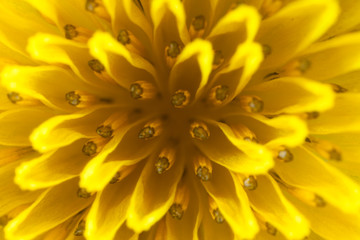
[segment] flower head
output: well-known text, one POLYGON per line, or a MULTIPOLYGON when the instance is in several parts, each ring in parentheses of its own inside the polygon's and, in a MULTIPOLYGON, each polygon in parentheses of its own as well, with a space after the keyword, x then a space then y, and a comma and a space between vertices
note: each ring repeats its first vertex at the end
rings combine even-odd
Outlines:
POLYGON ((267 0, 261 1, 239 0, 74 0, 2 0, 0 22, 1 111, 0 116, 0 177, 4 186, 0 189, 0 223, 6 239, 120 239, 318 239, 357 239, 360 235, 358 170, 360 113, 357 106, 360 101, 358 78, 360 71, 359 4, 351 1, 321 0, 267 0))

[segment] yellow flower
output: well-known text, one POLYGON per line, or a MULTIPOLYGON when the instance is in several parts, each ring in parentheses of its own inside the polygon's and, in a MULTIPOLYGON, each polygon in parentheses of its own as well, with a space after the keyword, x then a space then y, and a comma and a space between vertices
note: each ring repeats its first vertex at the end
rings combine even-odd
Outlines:
POLYGON ((201 240, 222 239, 360 239, 360 194, 359 190, 360 150, 360 2, 347 0, 60 0, 0 0, 0 68, 1 72, 0 103, 0 239, 15 240, 41 239, 50 240, 74 239, 105 240, 197 239, 201 240))

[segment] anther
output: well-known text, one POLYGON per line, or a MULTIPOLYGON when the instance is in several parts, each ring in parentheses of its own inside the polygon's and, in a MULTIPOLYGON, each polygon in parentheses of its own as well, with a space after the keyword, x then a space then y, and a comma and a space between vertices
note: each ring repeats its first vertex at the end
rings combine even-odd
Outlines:
POLYGON ((298 65, 297 69, 301 71, 300 72, 304 73, 310 68, 311 64, 311 62, 309 60, 305 59, 301 59, 298 61, 298 65))
POLYGON ((69 24, 68 24, 64 26, 65 36, 66 39, 74 40, 76 41, 85 43, 91 36, 92 32, 86 29, 81 27, 77 27, 73 25, 69 24))
POLYGON ((190 101, 190 93, 188 91, 184 90, 179 90, 175 92, 171 98, 171 102, 174 107, 177 108, 182 108, 186 106, 190 101))
POLYGON ((90 141, 86 142, 83 146, 82 151, 85 155, 90 156, 94 155, 97 151, 97 144, 92 141, 90 141))
POLYGON ((74 235, 77 236, 83 236, 83 235, 85 231, 85 225, 86 225, 84 220, 81 220, 78 225, 74 232, 74 235))
POLYGON ((203 181, 209 181, 211 178, 211 171, 205 166, 199 166, 196 171, 196 173, 197 177, 203 181))
POLYGON ((314 139, 313 142, 313 146, 318 153, 323 157, 329 160, 337 161, 341 161, 342 160, 342 156, 341 151, 338 147, 330 142, 323 140, 318 140, 314 139))
POLYGON ((155 167, 158 174, 162 174, 163 173, 170 167, 170 163, 168 158, 166 157, 159 157, 156 163, 155 162, 155 167))
POLYGON ((210 132, 207 126, 203 123, 199 123, 195 122, 196 123, 192 123, 190 127, 190 133, 193 138, 200 140, 207 140, 210 136, 210 132))
POLYGON ((9 220, 10 220, 8 215, 4 215, 0 217, 0 226, 2 227, 6 226, 9 220))
POLYGON ((319 112, 313 111, 315 112, 310 112, 306 113, 306 119, 311 120, 311 119, 315 119, 319 117, 319 112))
POLYGON ((229 87, 224 85, 217 85, 210 90, 209 99, 210 102, 215 105, 219 105, 221 104, 228 98, 229 94, 229 87))
POLYGON ((265 225, 266 225, 266 230, 268 234, 272 235, 276 235, 277 231, 277 229, 269 223, 267 221, 265 225))
POLYGON ((110 21, 110 16, 106 10, 101 0, 87 0, 85 5, 85 9, 90 12, 93 13, 98 16, 106 20, 110 21))
POLYGON ((218 209, 214 209, 212 213, 214 219, 216 223, 220 224, 224 222, 225 220, 219 209, 217 208, 218 209))
POLYGON ((194 17, 192 20, 189 30, 190 35, 192 39, 197 38, 198 38, 202 37, 205 31, 206 24, 205 17, 202 15, 201 15, 194 17))
POLYGON ((80 104, 81 100, 80 101, 81 97, 81 96, 74 91, 73 91, 66 93, 65 98, 68 103, 73 106, 78 106, 80 104))
POLYGON ((155 129, 153 127, 147 126, 143 128, 140 132, 138 136, 141 139, 147 139, 152 138, 155 134, 155 129))
POLYGON ((219 50, 215 50, 214 55, 213 64, 212 62, 213 67, 212 65, 213 70, 217 69, 224 61, 224 57, 221 51, 219 50))
POLYGON ((268 45, 264 45, 266 44, 262 45, 262 48, 263 54, 265 58, 271 54, 272 50, 270 46, 268 45))
POLYGON ((344 93, 348 91, 348 89, 342 87, 342 86, 335 84, 331 83, 333 84, 330 84, 333 89, 334 92, 337 93, 344 93))
POLYGON ((321 197, 315 194, 314 200, 313 200, 315 204, 316 207, 325 207, 326 205, 326 204, 325 200, 321 197))
POLYGON ((138 137, 140 138, 138 139, 143 139, 145 140, 150 139, 156 136, 158 136, 161 131, 161 127, 162 121, 159 119, 157 119, 153 121, 146 124, 145 125, 140 131, 138 137))
POLYGON ((91 69, 92 70, 98 73, 100 73, 104 71, 105 70, 105 66, 104 68, 103 64, 101 64, 99 60, 95 59, 91 59, 93 60, 88 61, 88 64, 91 69))
POLYGON ((114 184, 118 182, 121 175, 120 172, 116 172, 116 173, 112 179, 111 179, 109 183, 112 184, 114 184))
POLYGON ((182 216, 183 218, 184 211, 181 204, 176 203, 172 204, 172 205, 169 210, 169 213, 174 219, 181 220, 182 216))
POLYGON ((113 132, 113 130, 110 125, 103 126, 105 125, 101 125, 96 129, 96 133, 100 136, 104 138, 108 138, 112 136, 113 132))
POLYGON ((19 93, 15 92, 11 92, 7 94, 8 99, 13 103, 16 104, 18 102, 23 100, 23 99, 20 95, 19 93))
POLYGON ((278 152, 276 158, 281 161, 285 162, 289 162, 293 160, 293 158, 294 158, 292 153, 291 153, 289 149, 285 148, 284 148, 279 151, 278 152))
POLYGON ((87 190, 83 188, 79 188, 77 192, 77 196, 80 198, 90 198, 92 194, 86 191, 87 190))
POLYGON ((245 189, 250 190, 255 190, 257 187, 257 181, 254 176, 250 176, 246 178, 243 181, 243 185, 245 189))
POLYGON ((156 94, 156 90, 153 84, 149 83, 145 81, 136 81, 136 82, 130 85, 130 96, 135 99, 148 99, 153 98, 156 94))
POLYGON ((259 97, 255 96, 242 96, 239 98, 240 102, 240 106, 246 111, 252 113, 258 113, 262 111, 264 107, 264 103, 259 97))
POLYGON ((235 136, 239 139, 241 139, 248 142, 255 142, 257 143, 258 141, 255 134, 251 131, 248 127, 241 123, 231 123, 233 124, 228 124, 232 130, 235 136))
POLYGON ((273 72, 271 73, 270 73, 264 76, 264 80, 267 81, 269 81, 280 78, 280 74, 277 72, 273 72))
POLYGON ((175 63, 178 56, 181 52, 182 51, 182 47, 175 41, 172 41, 167 47, 166 45, 165 52, 166 62, 168 66, 168 67, 172 67, 175 63))
POLYGON ((131 42, 130 38, 129 33, 127 30, 123 29, 122 28, 119 32, 118 37, 117 35, 117 40, 124 45, 126 45, 130 43, 131 42))

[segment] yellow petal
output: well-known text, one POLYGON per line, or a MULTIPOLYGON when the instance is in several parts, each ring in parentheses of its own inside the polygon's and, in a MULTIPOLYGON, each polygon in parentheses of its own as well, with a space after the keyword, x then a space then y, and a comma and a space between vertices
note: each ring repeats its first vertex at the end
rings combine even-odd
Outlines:
POLYGON ((229 114, 229 116, 225 117, 226 122, 233 123, 244 123, 255 135, 261 143, 270 148, 275 148, 279 146, 284 145, 290 147, 298 146, 303 143, 308 134, 307 127, 304 121, 297 117, 288 115, 284 115, 280 116, 270 119, 260 115, 251 114, 253 115, 240 114, 235 112, 229 114))
MULTIPOLYGON (((27 50, 34 59, 40 60, 48 63, 55 64, 64 64, 70 66, 76 75, 80 77, 80 79, 89 84, 96 87, 100 91, 109 92, 114 92, 114 85, 100 80, 94 73, 88 65, 88 61, 95 59, 88 54, 88 49, 86 45, 78 43, 77 42, 68 40, 63 37, 47 34, 38 33, 34 36, 30 38, 28 43, 27 50)), ((115 88, 116 91, 120 88, 115 88)))
POLYGON ((74 114, 60 115, 51 118, 44 122, 31 132, 30 138, 33 148, 40 152, 47 152, 68 145, 81 138, 89 138, 98 136, 96 133, 96 129, 110 114, 114 112, 113 108, 109 109, 97 108, 89 108, 74 114))
POLYGON ((128 214, 127 223, 128 227, 132 229, 136 232, 147 230, 159 220, 160 220, 170 207, 174 200, 176 188, 177 185, 183 172, 183 164, 182 159, 176 159, 174 165, 168 170, 162 174, 157 174, 155 167, 155 162, 159 156, 154 154, 152 157, 148 158, 145 166, 138 181, 133 194, 131 198, 131 202, 127 214, 128 214), (146 201, 142 201, 143 198, 146 201))
POLYGON ((324 80, 324 82, 332 84, 336 84, 341 87, 346 89, 349 92, 354 92, 359 93, 360 91, 360 81, 357 80, 360 79, 360 71, 354 71, 343 75, 337 76, 333 78, 324 80))
POLYGON ((34 108, 36 107, 29 109, 16 109, 3 112, 0 115, 0 119, 1 123, 0 128, 0 144, 4 145, 13 146, 30 146, 31 144, 29 138, 30 135, 33 130, 44 121, 53 116, 53 113, 47 109, 42 107, 34 108))
POLYGON ((310 67, 304 72, 303 76, 309 78, 319 80, 324 80, 354 71, 360 69, 360 64, 358 60, 360 57, 360 33, 352 33, 350 34, 343 35, 336 38, 321 42, 316 43, 309 47, 305 52, 301 54, 300 59, 305 59, 310 62, 310 67))
POLYGON ((225 59, 229 59, 234 53, 239 44, 253 41, 258 30, 260 23, 260 16, 255 8, 245 5, 241 5, 230 12, 220 19, 207 38, 213 45, 215 50, 220 50, 225 58, 225 59))
POLYGON ((22 212, 15 218, 6 225, 5 230, 6 239, 31 239, 40 234, 56 226, 85 208, 90 205, 93 200, 93 198, 86 199, 77 197, 76 193, 78 189, 77 183, 78 179, 73 179, 64 183, 54 187, 48 190, 41 195, 34 204, 22 212))
MULTIPOLYGON (((286 194, 287 198, 291 200, 299 211, 300 211, 304 214, 311 225, 312 231, 313 231, 322 238, 309 238, 314 240, 331 239, 358 239, 360 232, 360 220, 358 212, 353 212, 345 215, 342 211, 335 207, 330 205, 326 205, 325 207, 321 207, 315 208, 305 204, 291 195, 286 194)), ((340 198, 338 201, 341 203, 340 198)), ((340 196, 339 192, 337 196, 340 196)))
POLYGON ((336 0, 304 0, 302 1, 293 1, 278 12, 278 13, 262 22, 257 39, 261 43, 270 47, 271 49, 271 54, 267 56, 262 66, 264 68, 269 68, 279 66, 283 64, 292 57, 294 56, 320 37, 335 21, 338 15, 339 11, 336 0))
POLYGON ((230 59, 228 65, 222 69, 215 75, 213 79, 214 85, 220 84, 228 86, 230 88, 229 91, 230 99, 239 94, 250 80, 253 74, 257 71, 258 67, 263 59, 262 50, 259 44, 251 42, 247 42, 238 46, 235 51, 234 55, 230 59))
POLYGON ((194 100, 198 99, 208 81, 209 76, 212 70, 213 55, 212 47, 210 43, 203 40, 197 39, 187 45, 182 52, 178 57, 177 61, 173 67, 170 73, 169 85, 170 93, 175 92, 180 89, 189 91, 191 96, 193 96, 194 100), (184 79, 192 79, 192 81, 184 81, 184 79))
POLYGON ((153 82, 158 79, 156 77, 156 72, 154 68, 148 61, 144 59, 140 56, 127 50, 125 46, 124 46, 113 38, 109 33, 101 32, 96 32, 93 36, 88 43, 91 53, 95 58, 99 59, 108 71, 108 72, 121 87, 122 85, 125 89, 129 89, 130 85, 137 80, 144 80, 148 81, 153 82))
POLYGON ((159 138, 144 142, 143 140, 138 138, 138 127, 133 127, 125 133, 118 133, 118 135, 123 135, 120 141, 116 147, 112 152, 109 152, 105 159, 102 155, 91 160, 82 173, 80 181, 80 186, 85 188, 90 192, 102 190, 109 182, 116 173, 120 169, 125 166, 129 166, 133 165, 149 156, 159 144, 159 138), (105 162, 101 162, 105 160, 105 162))
POLYGON ((123 226, 126 219, 126 211, 129 205, 131 196, 140 173, 141 168, 139 167, 127 177, 118 183, 108 185, 104 190, 98 193, 87 217, 85 235, 90 240, 96 240, 100 239, 107 240, 113 240, 116 233, 122 224, 123 226))
POLYGON ((281 78, 255 85, 244 90, 243 95, 254 95, 260 97, 264 103, 263 114, 295 113, 310 112, 316 111, 321 112, 329 109, 333 106, 335 95, 331 87, 305 78, 299 78, 290 77, 286 78, 281 78))
POLYGON ((236 189, 234 185, 234 180, 227 169, 221 166, 217 165, 213 165, 212 180, 207 182, 203 182, 203 185, 208 193, 213 198, 219 209, 222 214, 234 233, 235 236, 240 239, 245 238, 253 238, 259 230, 256 220, 250 208, 248 200, 246 194, 243 190, 236 189))
POLYGON ((232 143, 220 128, 211 124, 212 125, 208 125, 210 133, 209 139, 202 141, 194 139, 194 143, 200 150, 206 156, 211 160, 227 168, 232 171, 250 174, 258 174, 266 172, 273 166, 273 162, 271 158, 260 158, 258 153, 257 157, 250 156, 245 153, 232 143))
POLYGON ((179 44, 186 44, 190 42, 190 38, 186 24, 186 20, 185 11, 183 5, 180 1, 164 0, 153 0, 151 3, 151 16, 154 26, 154 42, 157 43, 155 51, 159 54, 158 57, 163 59, 165 51, 165 48, 170 42, 175 41, 179 44))
POLYGON ((118 33, 122 29, 127 29, 138 36, 142 39, 145 37, 151 38, 152 36, 151 27, 148 21, 143 13, 139 7, 133 3, 137 1, 131 0, 115 1, 117 0, 104 0, 103 2, 111 17, 112 21, 111 21, 114 33, 118 33))
MULTIPOLYGON (((68 111, 73 111, 74 107, 69 104, 65 99, 65 94, 75 90, 82 91, 98 97, 113 98, 113 96, 104 96, 103 92, 99 91, 95 88, 91 88, 85 84, 78 78, 62 68, 54 66, 38 66, 34 67, 22 66, 7 66, 3 69, 1 83, 7 88, 9 92, 13 91, 18 93, 27 95, 32 97, 38 99, 46 105, 52 108, 68 111)), ((118 95, 122 95, 120 91, 118 95)), ((122 92, 125 95, 125 91, 122 92)), ((127 91, 126 95, 128 95, 127 91)))
POLYGON ((33 35, 37 32, 42 32, 55 34, 59 32, 56 27, 52 25, 45 21, 39 13, 32 7, 24 1, 8 0, 10 1, 1 1, 0 6, 1 9, 6 9, 0 17, 0 36, 1 42, 18 52, 25 54, 26 47, 28 38, 33 35))
POLYGON ((360 94, 356 93, 346 93, 344 94, 338 94, 335 102, 335 106, 330 110, 321 114, 318 118, 313 120, 309 121, 309 129, 310 133, 317 134, 324 134, 344 132, 359 131, 360 129, 360 108, 358 107, 360 103, 360 94))
POLYGON ((54 186, 79 175, 81 171, 89 160, 89 157, 84 154, 81 150, 86 140, 82 139, 66 147, 46 153, 37 158, 31 160, 23 163, 16 169, 16 173, 15 182, 23 189, 34 190, 54 186))
POLYGON ((337 35, 342 34, 348 32, 357 27, 360 23, 360 19, 359 14, 357 14, 360 10, 360 2, 356 1, 348 0, 340 0, 339 4, 341 11, 340 15, 336 22, 328 31, 322 38, 323 39, 327 39, 337 35))
POLYGON ((351 212, 358 211, 360 207, 360 189, 357 184, 356 184, 338 170, 327 164, 321 159, 309 151, 302 147, 290 150, 295 158, 290 162, 280 162, 275 165, 276 173, 287 183, 296 187, 302 188, 315 193, 322 197, 331 204, 346 212, 351 212))
POLYGON ((92 14, 88 14, 85 10, 85 2, 81 0, 64 0, 60 2, 56 0, 49 0, 45 2, 40 0, 28 0, 26 1, 35 8, 44 16, 49 19, 53 22, 61 29, 67 24, 73 24, 71 25, 80 26, 92 30, 98 29, 102 27, 98 20, 92 14))
POLYGON ((290 204, 283 195, 280 189, 277 185, 272 178, 267 175, 259 175, 256 179, 258 183, 256 189, 252 191, 246 191, 249 198, 252 208, 263 217, 266 221, 270 223, 285 235, 289 239, 301 239, 305 237, 309 234, 309 225, 305 218, 290 204))
POLYGON ((8 212, 21 205, 33 202, 40 195, 42 191, 23 191, 15 184, 13 180, 15 175, 15 169, 19 162, 14 162, 1 167, 0 170, 0 179, 1 183, 0 192, 0 217, 8 213, 8 212))

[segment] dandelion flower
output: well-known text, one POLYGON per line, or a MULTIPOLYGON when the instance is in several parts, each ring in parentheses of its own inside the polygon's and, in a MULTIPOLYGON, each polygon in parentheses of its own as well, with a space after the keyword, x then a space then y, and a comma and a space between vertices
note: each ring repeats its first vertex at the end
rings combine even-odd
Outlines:
POLYGON ((59 240, 86 239, 90 240, 219 239, 360 239, 359 149, 360 129, 360 32, 360 2, 347 0, 148 0, 0 0, 0 68, 1 72, 0 105, 0 176, 2 184, 0 191, 0 239, 15 240, 59 240))

